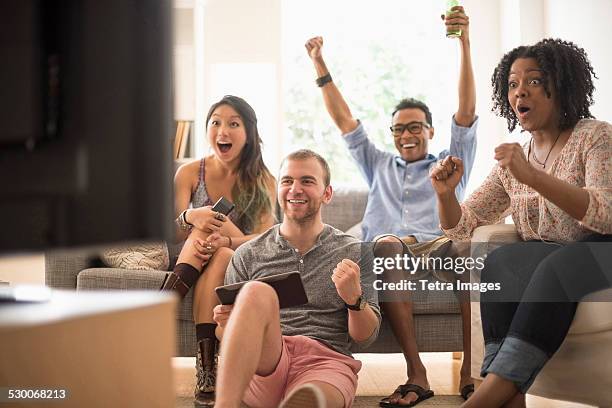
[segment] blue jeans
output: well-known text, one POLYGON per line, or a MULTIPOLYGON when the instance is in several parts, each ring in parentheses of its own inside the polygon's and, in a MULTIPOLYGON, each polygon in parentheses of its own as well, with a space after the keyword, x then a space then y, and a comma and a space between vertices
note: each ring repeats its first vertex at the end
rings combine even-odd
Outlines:
POLYGON ((492 372, 515 383, 521 393, 526 393, 540 371, 553 354, 558 350, 567 334, 575 314, 578 302, 589 293, 612 287, 612 235, 595 235, 588 238, 588 242, 576 242, 565 245, 538 242, 522 242, 501 247, 491 253, 487 258, 482 273, 481 282, 500 283, 500 291, 482 293, 480 306, 485 346, 485 354, 481 373, 483 377, 492 372))

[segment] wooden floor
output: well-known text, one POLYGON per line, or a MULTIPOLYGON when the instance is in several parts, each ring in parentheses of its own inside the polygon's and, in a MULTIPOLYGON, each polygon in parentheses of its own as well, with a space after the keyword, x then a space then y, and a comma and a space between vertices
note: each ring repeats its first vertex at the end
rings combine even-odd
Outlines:
MULTIPOLYGON (((358 400, 354 407, 378 406, 377 401, 384 396, 388 395, 400 384, 406 380, 404 359, 400 354, 356 354, 355 357, 363 362, 363 367, 359 375, 359 382, 357 394, 358 400)), ((460 360, 454 360, 451 353, 422 353, 422 359, 428 370, 428 376, 431 387, 436 394, 435 398, 417 406, 435 406, 439 408, 447 408, 458 407, 462 401, 460 397, 447 397, 451 395, 458 395, 460 360)), ((177 399, 177 407, 193 406, 191 402, 195 381, 195 358, 174 358, 175 375, 177 399)), ((586 408, 590 406, 541 398, 527 395, 527 408, 586 408)))

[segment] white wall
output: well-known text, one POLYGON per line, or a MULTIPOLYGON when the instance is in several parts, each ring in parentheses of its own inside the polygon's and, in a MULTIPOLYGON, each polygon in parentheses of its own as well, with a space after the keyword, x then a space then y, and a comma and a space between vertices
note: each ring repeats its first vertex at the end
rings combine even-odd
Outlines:
POLYGON ((495 116, 491 110, 492 105, 491 100, 492 89, 490 81, 493 70, 503 54, 503 44, 508 40, 500 28, 503 23, 504 10, 499 1, 476 0, 465 0, 463 4, 470 18, 470 37, 474 74, 476 82, 477 104, 477 113, 480 119, 478 131, 478 147, 475 161, 467 190, 471 191, 478 186, 490 171, 494 163, 493 154, 493 148, 503 141, 508 132, 505 126, 505 121, 495 116))
MULTIPOLYGON (((205 115, 209 106, 225 94, 235 94, 245 98, 253 107, 258 115, 260 133, 264 141, 264 158, 271 168, 275 168, 280 151, 279 143, 274 143, 280 140, 282 121, 280 74, 281 70, 281 0, 259 0, 255 1, 237 0, 207 0, 205 4, 203 16, 204 20, 203 56, 204 66, 203 114, 205 115), (226 76, 223 71, 228 71, 226 76)), ((197 156, 201 157, 207 150, 204 134, 201 133, 198 141, 197 156)), ((205 127, 203 122, 200 127, 205 127)))
POLYGON ((173 17, 174 27, 174 48, 173 52, 174 58, 174 89, 175 95, 174 120, 188 120, 193 121, 195 116, 195 89, 194 85, 195 79, 194 32, 194 25, 193 8, 183 7, 181 8, 175 8, 173 17))
POLYGON ((612 22, 612 0, 548 0, 546 2, 547 36, 560 38, 571 41, 585 49, 599 79, 595 81, 596 89, 594 97, 595 101, 591 111, 596 118, 610 122, 612 118, 612 46, 610 42, 612 22))

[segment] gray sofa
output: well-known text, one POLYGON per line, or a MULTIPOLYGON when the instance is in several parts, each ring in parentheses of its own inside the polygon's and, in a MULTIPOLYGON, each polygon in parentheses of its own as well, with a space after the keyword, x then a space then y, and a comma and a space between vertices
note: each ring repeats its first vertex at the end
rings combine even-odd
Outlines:
MULTIPOLYGON (((77 290, 106 289, 128 290, 133 289, 146 289, 157 290, 161 285, 166 272, 151 270, 146 271, 117 269, 104 267, 95 254, 84 254, 72 251, 48 253, 45 258, 46 272, 46 284, 51 287, 77 290)), ((427 298, 416 296, 414 311, 418 346, 420 351, 462 351, 462 326, 458 303, 452 292, 440 291, 427 298)), ((331 203, 323 209, 323 218, 326 223, 345 231, 361 221, 367 200, 367 190, 337 189, 331 203)), ((195 328, 192 317, 192 292, 180 303, 177 313, 177 356, 195 356, 195 328)), ((354 350, 361 352, 373 352, 384 353, 401 351, 395 340, 389 324, 383 317, 383 324, 377 341, 365 350, 354 350)))

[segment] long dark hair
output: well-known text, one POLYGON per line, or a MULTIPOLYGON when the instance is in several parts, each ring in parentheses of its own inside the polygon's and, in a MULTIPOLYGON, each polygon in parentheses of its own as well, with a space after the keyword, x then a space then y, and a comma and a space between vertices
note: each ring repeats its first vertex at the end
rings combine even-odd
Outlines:
POLYGON ((516 58, 534 58, 537 62, 539 68, 543 70, 543 85, 548 97, 551 97, 551 89, 555 89, 560 108, 559 117, 559 127, 561 131, 574 127, 581 118, 593 118, 589 108, 593 103, 593 95, 594 87, 592 77, 597 78, 585 51, 572 42, 548 38, 530 46, 520 46, 505 54, 495 69, 491 80, 493 88, 493 112, 506 119, 510 131, 514 130, 518 122, 517 118, 507 98, 508 90, 508 78, 510 69, 516 58))
POLYGON ((257 128, 257 119, 254 109, 243 99, 237 96, 227 95, 211 106, 206 119, 206 127, 214 111, 221 105, 229 105, 239 114, 244 124, 246 132, 246 143, 241 151, 237 181, 232 190, 232 195, 238 216, 238 226, 245 232, 251 232, 260 224, 261 215, 267 212, 272 213, 272 207, 271 198, 268 193, 270 187, 273 183, 273 177, 263 161, 261 149, 262 141, 257 128))

